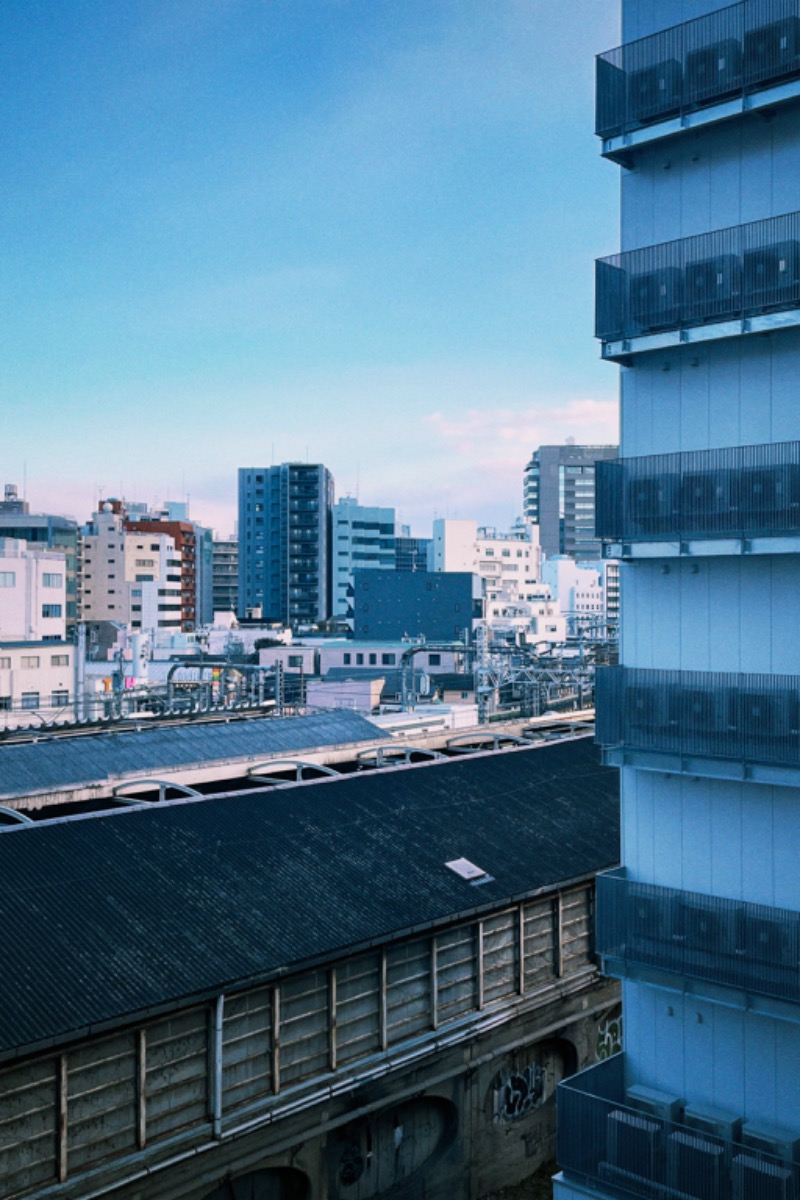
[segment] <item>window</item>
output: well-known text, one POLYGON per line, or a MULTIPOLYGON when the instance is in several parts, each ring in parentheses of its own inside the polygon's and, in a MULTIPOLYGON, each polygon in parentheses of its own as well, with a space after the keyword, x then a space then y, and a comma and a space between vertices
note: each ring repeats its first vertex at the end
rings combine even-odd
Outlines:
POLYGON ((0 711, 10 711, 12 707, 12 700, 10 696, 0 696, 0 711))
POLYGON ((38 668, 40 664, 40 660, 38 655, 31 655, 27 656, 23 655, 20 660, 21 668, 30 669, 38 668))
POLYGON ((428 662, 429 666, 441 666, 441 655, 438 653, 429 653, 428 658, 428 662))
POLYGON ((15 587, 16 580, 16 576, 15 572, 3 571, 0 574, 0 587, 15 587))
POLYGON ((302 669, 303 665, 303 655, 289 655, 287 661, 288 666, 291 668, 298 668, 302 669))
POLYGON ((135 578, 136 582, 154 581, 154 574, 136 574, 135 578))
POLYGON ((364 657, 363 653, 358 652, 360 653, 356 653, 356 665, 364 665, 364 657))
POLYGON ((51 656, 51 666, 57 667, 68 666, 70 661, 69 654, 55 654, 51 656))
POLYGON ((11 669, 11 656, 0 656, 0 670, 6 670, 11 669))
POLYGON ((44 573, 42 579, 44 587, 61 587, 63 583, 63 575, 60 573, 44 573))
POLYGON ((377 655, 374 653, 369 653, 369 665, 376 665, 377 661, 377 655))
POLYGON ((51 707, 57 708, 66 707, 69 705, 69 695, 68 691, 59 689, 60 690, 54 690, 51 695, 51 707))
POLYGON ((136 567, 155 567, 155 562, 152 558, 142 559, 136 559, 135 563, 136 567))
POLYGON ((381 665, 395 665, 396 661, 396 655, 393 653, 382 653, 381 658, 381 665))
POLYGON ((351 665, 351 653, 345 652, 343 655, 343 661, 344 665, 351 665))
POLYGON ((31 691, 32 692, 23 692, 21 699, 21 707, 24 709, 39 709, 39 693, 31 691))
POLYGON ((43 619, 58 618, 62 617, 62 605, 58 604, 42 604, 42 615, 43 619))

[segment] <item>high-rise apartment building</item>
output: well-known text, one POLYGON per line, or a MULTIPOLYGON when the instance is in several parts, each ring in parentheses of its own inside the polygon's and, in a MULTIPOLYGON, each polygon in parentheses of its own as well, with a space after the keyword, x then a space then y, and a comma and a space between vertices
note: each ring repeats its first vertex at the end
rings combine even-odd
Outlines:
POLYGON ((590 560, 600 557, 601 547, 595 536, 595 461, 617 458, 618 446, 568 444, 563 445, 541 446, 534 453, 524 472, 523 509, 525 518, 539 526, 540 546, 545 555, 565 554, 578 560, 590 560))
POLYGON ((134 630, 182 630, 182 561, 173 536, 161 525, 156 524, 156 531, 129 528, 118 501, 103 503, 83 534, 82 617, 87 622, 108 621, 128 625, 134 630))
POLYGON ((238 539, 234 536, 220 539, 215 538, 213 542, 213 612, 238 612, 238 539))
POLYGON ((347 616, 352 600, 353 574, 355 570, 372 569, 394 570, 396 566, 396 516, 394 508, 360 505, 354 497, 346 496, 337 501, 333 509, 332 580, 333 590, 333 616, 347 616))
POLYGON ((285 463, 278 466, 239 469, 239 616, 259 608, 264 619, 279 620, 294 627, 324 621, 331 614, 331 577, 330 568, 331 532, 334 485, 330 471, 321 464, 285 463))
POLYGON ((598 679, 597 726, 607 761, 621 767, 623 867, 598 879, 597 944, 606 972, 623 980, 624 1050, 560 1085, 558 1199, 630 1195, 655 1200, 795 1200, 800 1194, 800 731, 800 414, 796 397, 800 364, 800 6, 796 0, 750 0, 727 6, 708 0, 623 0, 623 46, 598 59, 598 128, 605 156, 622 164, 622 252, 598 263, 597 330, 605 359, 623 364, 621 458, 598 471, 598 527, 610 555, 623 559, 620 664, 598 679))

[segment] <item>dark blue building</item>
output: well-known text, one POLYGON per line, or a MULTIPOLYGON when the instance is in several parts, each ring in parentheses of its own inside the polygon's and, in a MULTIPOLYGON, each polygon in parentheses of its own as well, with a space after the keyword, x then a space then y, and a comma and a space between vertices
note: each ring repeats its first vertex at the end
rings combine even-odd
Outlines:
POLYGON ((463 639, 465 630, 471 635, 474 621, 484 616, 483 583, 479 576, 465 572, 390 572, 378 570, 356 570, 354 575, 353 620, 354 637, 358 640, 396 640, 406 636, 424 635, 426 639, 448 641, 463 639))

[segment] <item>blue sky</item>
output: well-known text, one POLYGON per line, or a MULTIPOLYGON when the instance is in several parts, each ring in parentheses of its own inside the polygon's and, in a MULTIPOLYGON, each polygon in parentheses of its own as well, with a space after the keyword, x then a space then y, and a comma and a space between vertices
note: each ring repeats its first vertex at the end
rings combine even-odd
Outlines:
POLYGON ((620 41, 614 0, 129 0, 5 0, 0 9, 0 68, 3 267, 0 273, 0 481, 25 483, 32 507, 87 518, 101 492, 154 502, 190 496, 192 516, 227 533, 234 527, 236 467, 308 458, 332 469, 338 495, 356 491, 367 504, 394 504, 417 533, 425 534, 434 513, 506 524, 520 511, 522 471, 533 447, 546 441, 616 441, 617 370, 601 362, 592 335, 593 258, 617 250, 617 168, 600 160, 593 132, 593 56, 620 41))

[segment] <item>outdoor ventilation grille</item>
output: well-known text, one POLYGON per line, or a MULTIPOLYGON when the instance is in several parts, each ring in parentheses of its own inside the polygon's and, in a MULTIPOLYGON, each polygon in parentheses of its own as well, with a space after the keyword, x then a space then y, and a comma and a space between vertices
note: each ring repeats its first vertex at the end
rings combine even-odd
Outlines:
POLYGON ((800 531, 800 441, 627 458, 596 464, 596 530, 599 538, 626 541, 675 540, 698 538, 792 535, 800 531))
POLYGON ((800 301, 800 215, 796 212, 612 255, 596 261, 596 336, 605 342, 663 332, 667 330, 741 318, 796 307, 800 301))
POLYGON ((445 866, 473 886, 477 886, 494 881, 494 877, 464 857, 445 862, 445 866))
POLYGON ((787 1167, 763 1160, 753 1155, 738 1154, 733 1157, 731 1174, 732 1192, 732 1200, 753 1200, 758 1197, 769 1197, 769 1200, 793 1200, 792 1171, 787 1167))
POLYGON ((795 0, 746 0, 630 43, 597 57, 597 83, 596 133, 603 138, 611 138, 632 130, 739 94, 785 80, 800 73, 800 4, 795 0))

